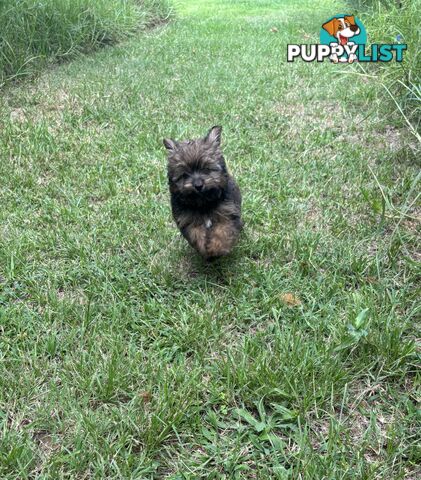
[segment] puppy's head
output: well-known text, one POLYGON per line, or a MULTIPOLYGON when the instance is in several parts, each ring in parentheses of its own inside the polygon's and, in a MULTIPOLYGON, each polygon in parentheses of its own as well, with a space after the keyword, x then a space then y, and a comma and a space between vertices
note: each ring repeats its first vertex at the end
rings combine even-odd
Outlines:
POLYGON ((337 39, 339 44, 344 45, 348 42, 348 39, 360 33, 360 29, 356 24, 354 16, 345 16, 341 18, 334 18, 328 22, 322 25, 322 26, 329 34, 337 39))
POLYGON ((216 126, 211 128, 205 137, 198 139, 178 142, 171 139, 164 139, 164 144, 168 152, 168 176, 170 191, 186 204, 202 206, 207 203, 216 201, 221 198, 227 185, 228 175, 224 159, 220 149, 222 127, 216 126))

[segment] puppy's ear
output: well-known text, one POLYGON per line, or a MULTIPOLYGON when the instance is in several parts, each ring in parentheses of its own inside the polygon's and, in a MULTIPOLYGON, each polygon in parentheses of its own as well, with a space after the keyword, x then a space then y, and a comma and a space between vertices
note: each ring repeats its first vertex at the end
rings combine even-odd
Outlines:
POLYGON ((220 146, 221 140, 222 127, 220 126, 215 126, 210 129, 205 138, 205 141, 211 144, 215 143, 219 146, 220 146))
POLYGON ((338 20, 335 18, 334 18, 328 22, 324 23, 322 26, 322 28, 326 30, 329 34, 329 35, 334 36, 334 35, 337 30, 337 24, 338 20))
POLYGON ((355 25, 356 24, 355 19, 356 18, 352 15, 353 16, 347 16, 343 17, 352 25, 355 25))
POLYGON ((163 143, 167 150, 172 151, 173 151, 177 148, 177 144, 174 140, 167 138, 165 139, 163 139, 163 143))

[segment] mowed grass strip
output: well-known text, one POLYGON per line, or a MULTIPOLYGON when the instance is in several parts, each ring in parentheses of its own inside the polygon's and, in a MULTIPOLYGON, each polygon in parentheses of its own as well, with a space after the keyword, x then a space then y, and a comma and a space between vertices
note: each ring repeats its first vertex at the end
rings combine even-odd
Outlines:
POLYGON ((394 113, 384 113, 382 88, 374 81, 352 74, 354 67, 286 62, 286 43, 316 42, 320 25, 328 17, 347 8, 340 2, 326 0, 316 9, 311 1, 187 1, 177 2, 178 20, 118 46, 57 68, 35 82, 7 90, 1 99, 0 176, 0 425, 0 477, 7 479, 43 478, 224 479, 415 479, 419 460, 418 421, 416 406, 418 317, 417 280, 419 274, 416 148, 394 113), (243 191, 245 230, 232 256, 212 265, 204 265, 177 232, 170 215, 163 137, 194 138, 215 124, 222 124, 224 154, 243 191))

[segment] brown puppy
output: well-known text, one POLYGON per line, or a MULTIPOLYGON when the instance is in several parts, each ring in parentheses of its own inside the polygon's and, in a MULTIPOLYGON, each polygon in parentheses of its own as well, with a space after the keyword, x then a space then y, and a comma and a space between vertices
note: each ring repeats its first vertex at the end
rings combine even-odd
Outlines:
POLYGON ((182 234, 192 246, 206 259, 213 259, 228 254, 236 242, 243 225, 241 218, 241 196, 239 188, 228 172, 220 147, 222 127, 216 126, 211 128, 205 137, 194 140, 177 142, 170 139, 164 139, 164 144, 168 151, 168 177, 173 217, 182 234))

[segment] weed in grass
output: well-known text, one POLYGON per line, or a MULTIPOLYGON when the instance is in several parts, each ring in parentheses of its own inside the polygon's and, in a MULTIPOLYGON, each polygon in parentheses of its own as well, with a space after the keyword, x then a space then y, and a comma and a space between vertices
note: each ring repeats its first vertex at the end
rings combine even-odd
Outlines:
POLYGON ((387 102, 385 106, 393 105, 402 115, 411 131, 417 140, 418 148, 421 141, 419 132, 421 116, 420 106, 421 94, 420 90, 421 70, 420 56, 421 40, 420 30, 414 27, 414 19, 419 13, 421 6, 421 0, 404 0, 400 1, 390 0, 351 0, 350 4, 357 7, 357 12, 363 21, 369 35, 369 43, 404 43, 408 46, 402 63, 394 62, 390 64, 372 64, 367 68, 367 73, 375 76, 385 89, 387 102))

